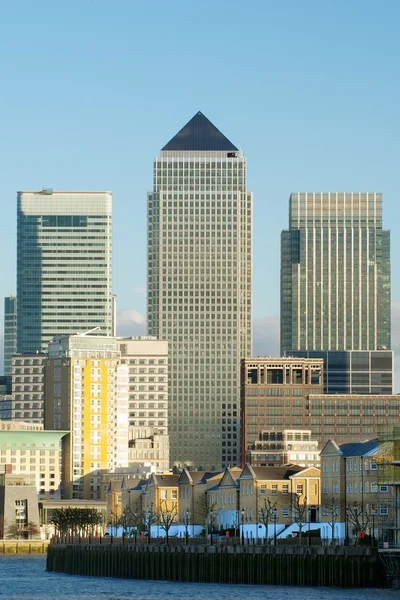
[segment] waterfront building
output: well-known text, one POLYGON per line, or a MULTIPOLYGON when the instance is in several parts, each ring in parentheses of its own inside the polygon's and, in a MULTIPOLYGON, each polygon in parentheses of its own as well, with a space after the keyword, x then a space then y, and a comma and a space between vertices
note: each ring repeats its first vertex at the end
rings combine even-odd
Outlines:
POLYGON ((39 499, 61 499, 61 440, 69 432, 61 431, 44 431, 42 426, 35 423, 14 422, 2 421, 0 425, 0 468, 11 464, 12 472, 17 475, 34 474, 37 493, 39 499))
POLYGON ((181 523, 187 523, 192 526, 191 533, 193 534, 195 525, 202 525, 207 521, 208 509, 206 491, 217 484, 223 476, 223 472, 209 471, 190 471, 186 468, 184 468, 178 480, 179 496, 179 519, 181 523))
POLYGON ((119 349, 121 353, 121 364, 127 364, 129 375, 129 464, 151 463, 157 472, 166 472, 169 468, 169 432, 168 409, 168 341, 148 336, 147 337, 125 338, 119 338, 119 349))
POLYGON ((104 470, 114 471, 117 467, 128 467, 128 366, 120 364, 119 342, 117 338, 86 335, 57 337, 49 344, 48 357, 45 374, 45 429, 66 430, 71 432, 63 441, 63 486, 65 497, 75 499, 101 499, 101 475, 104 470))
POLYGON ((304 351, 295 350, 290 353, 292 357, 301 357, 313 359, 320 358, 324 359, 324 394, 393 394, 394 354, 392 350, 370 350, 360 351, 356 350, 346 351, 326 351, 322 350, 304 351))
MULTIPOLYGON (((276 467, 254 467, 250 465, 246 465, 238 479, 239 485, 239 508, 242 527, 250 524, 257 525, 264 523, 268 518, 268 538, 277 535, 288 525, 292 525, 292 530, 286 532, 285 536, 300 529, 298 523, 301 514, 303 525, 318 522, 321 495, 320 486, 320 470, 314 467, 303 468, 297 465, 288 465, 276 467)), ((259 534, 258 528, 250 528, 253 532, 253 537, 265 537, 265 531, 259 534)))
POLYGON ((262 441, 262 431, 273 431, 280 432, 284 429, 293 430, 311 430, 313 438, 319 440, 314 434, 314 430, 310 425, 307 406, 310 395, 323 393, 323 359, 284 358, 258 357, 256 358, 243 358, 241 362, 241 404, 242 426, 242 464, 245 465, 247 453, 255 449, 255 444, 262 441))
POLYGON ((169 515, 169 518, 174 517, 174 521, 178 521, 179 509, 179 503, 178 486, 179 474, 168 473, 162 474, 152 473, 146 484, 143 488, 142 503, 143 515, 149 515, 153 518, 152 523, 159 523, 159 515, 163 513, 169 515))
POLYGON ((179 466, 190 465, 206 468, 238 463, 240 459, 240 356, 251 356, 252 298, 252 195, 246 189, 246 160, 242 152, 227 139, 200 111, 165 145, 154 162, 154 187, 148 198, 148 256, 147 287, 148 333, 169 342, 169 398, 171 463, 179 466))
POLYGON ((36 487, 36 479, 34 474, 13 474, 11 465, 2 465, 0 475, 0 535, 1 539, 8 537, 16 537, 22 533, 35 539, 39 538, 39 520, 38 501, 36 487))
POLYGON ((112 195, 108 192, 63 192, 45 189, 38 192, 18 192, 17 205, 17 352, 22 354, 47 351, 47 345, 54 336, 72 334, 92 330, 95 335, 112 335, 111 249, 112 223, 112 195))
POLYGON ((382 193, 292 193, 289 202, 289 229, 282 232, 281 241, 281 354, 292 355, 292 350, 313 351, 389 350, 391 343, 390 275, 390 233, 382 228, 382 193))
POLYGON ((320 468, 319 444, 318 440, 312 439, 312 434, 311 430, 303 430, 299 429, 291 430, 273 430, 262 430, 259 435, 259 439, 253 444, 251 450, 246 451, 246 463, 256 466, 276 466, 288 464, 295 464, 304 468, 314 466, 320 468))
POLYGON ((394 487, 389 485, 385 479, 380 478, 379 462, 387 455, 388 450, 384 443, 379 445, 377 439, 356 443, 346 443, 339 445, 333 439, 328 441, 321 452, 321 508, 322 538, 355 538, 368 534, 382 541, 392 542, 396 537, 399 525, 396 521, 396 512, 394 487))
POLYGON ((44 416, 44 373, 47 356, 43 353, 36 353, 34 354, 19 354, 12 357, 12 392, 9 418, 13 420, 20 420, 34 422, 43 424, 44 416))
POLYGON ((16 328, 17 308, 16 297, 12 295, 5 298, 4 303, 4 375, 11 378, 12 370, 12 357, 16 352, 16 328))

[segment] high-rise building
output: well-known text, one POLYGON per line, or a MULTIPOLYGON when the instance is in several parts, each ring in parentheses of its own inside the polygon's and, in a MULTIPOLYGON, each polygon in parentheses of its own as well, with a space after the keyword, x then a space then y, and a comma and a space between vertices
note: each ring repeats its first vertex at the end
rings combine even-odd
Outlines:
POLYGON ((77 335, 55 338, 49 345, 49 357, 46 364, 45 375, 45 429, 69 431, 70 435, 63 438, 63 495, 68 498, 83 499, 100 499, 101 491, 101 475, 106 470, 113 472, 116 468, 128 467, 128 366, 120 364, 120 354, 117 338, 86 335, 77 335))
POLYGON ((47 350, 47 344, 54 336, 70 334, 95 329, 102 335, 112 335, 111 248, 112 218, 112 195, 108 192, 54 192, 50 188, 37 192, 18 192, 17 263, 17 353, 43 352, 47 350))
POLYGON ((44 373, 46 362, 46 354, 42 353, 35 354, 25 354, 15 355, 12 359, 12 394, 10 419, 15 420, 19 420, 43 424, 44 414, 44 373))
POLYGON ((246 160, 241 152, 199 111, 163 148, 154 162, 154 187, 148 198, 148 333, 169 342, 169 377, 171 461, 175 464, 189 464, 206 467, 234 464, 240 462, 240 357, 251 356, 252 278, 252 194, 246 191, 246 160))
POLYGON ((168 389, 168 342, 148 336, 130 338, 119 338, 119 349, 121 353, 121 364, 126 364, 129 370, 129 464, 152 463, 158 472, 168 471, 169 467, 168 389))
POLYGON ((4 305, 4 376, 10 377, 12 373, 12 357, 16 352, 16 318, 17 316, 16 311, 17 307, 16 302, 16 296, 11 295, 5 298, 4 305))
POLYGON ((382 229, 382 193, 294 193, 290 196, 289 229, 282 232, 281 243, 281 346, 282 354, 289 354, 294 350, 352 351, 357 350, 389 350, 391 342, 390 284, 390 232, 382 229))

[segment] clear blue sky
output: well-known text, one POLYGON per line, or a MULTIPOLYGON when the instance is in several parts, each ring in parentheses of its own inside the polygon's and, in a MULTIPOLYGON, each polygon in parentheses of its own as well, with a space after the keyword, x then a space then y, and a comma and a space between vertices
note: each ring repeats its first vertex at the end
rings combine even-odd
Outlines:
MULTIPOLYGON (((400 2, 393 0, 382 2, 361 1, 175 0, 36 0, 0 0, 0 166, 2 214, 0 297, 15 291, 16 217, 16 190, 48 188, 70 190, 111 190, 114 195, 114 286, 119 308, 145 313, 146 237, 146 193, 152 187, 152 160, 162 146, 200 109, 233 143, 243 148, 248 160, 248 188, 254 192, 254 307, 257 350, 275 349, 279 304, 279 255, 280 231, 288 226, 288 196, 291 191, 382 191, 384 195, 384 225, 392 230, 392 288, 395 347, 400 316, 400 284, 398 280, 399 232, 399 114, 400 2)), ((129 329, 129 319, 141 321, 135 313, 122 313, 121 319, 129 329)))

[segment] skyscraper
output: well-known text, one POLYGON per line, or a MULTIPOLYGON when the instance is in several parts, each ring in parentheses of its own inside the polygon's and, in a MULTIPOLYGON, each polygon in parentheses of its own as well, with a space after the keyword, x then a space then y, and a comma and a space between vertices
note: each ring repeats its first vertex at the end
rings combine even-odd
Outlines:
POLYGON ((10 377, 12 373, 12 357, 16 350, 16 296, 12 295, 5 298, 4 305, 4 375, 10 377))
POLYGON ((154 160, 154 187, 148 198, 148 333, 169 341, 169 392, 171 460, 175 464, 192 464, 207 467, 238 463, 240 459, 240 358, 251 355, 252 279, 252 194, 246 191, 246 160, 241 152, 199 111, 162 149, 159 157, 154 160))
POLYGON ((97 328, 100 335, 112 335, 111 249, 112 217, 112 195, 108 192, 54 192, 50 188, 37 192, 19 192, 17 214, 18 218, 17 237, 17 353, 28 353, 45 351, 50 340, 57 335, 71 334, 97 328))
POLYGON ((382 229, 382 193, 293 193, 290 198, 289 230, 281 232, 281 352, 323 350, 328 351, 389 350, 391 341, 390 288, 390 232, 382 229))

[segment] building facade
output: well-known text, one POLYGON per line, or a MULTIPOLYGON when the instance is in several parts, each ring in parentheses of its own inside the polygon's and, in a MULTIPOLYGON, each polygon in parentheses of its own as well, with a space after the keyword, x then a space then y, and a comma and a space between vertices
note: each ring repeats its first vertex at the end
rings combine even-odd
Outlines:
POLYGON ((281 353, 291 354, 293 350, 316 350, 335 351, 358 350, 388 350, 391 344, 390 277, 390 232, 382 229, 382 193, 294 193, 290 196, 289 219, 289 229, 282 232, 281 241, 281 353))
POLYGON ((158 472, 163 472, 169 470, 169 435, 168 412, 168 341, 149 337, 125 338, 119 338, 119 349, 121 353, 121 364, 127 364, 129 375, 129 463, 152 463, 158 472))
POLYGON ((12 356, 12 382, 11 409, 9 418, 13 420, 21 420, 43 424, 44 416, 44 372, 47 356, 43 353, 35 354, 23 354, 12 356))
POLYGON ((253 445, 252 449, 246 452, 246 463, 256 466, 276 466, 288 464, 295 464, 301 467, 309 467, 313 466, 319 468, 320 464, 319 447, 319 442, 312 439, 312 434, 311 430, 305 430, 297 429, 280 431, 274 430, 262 430, 257 441, 253 445))
POLYGON ((5 298, 4 303, 4 375, 10 377, 12 373, 12 357, 16 352, 16 329, 17 307, 16 296, 11 295, 5 298))
POLYGON ((329 394, 393 394, 394 351, 386 350, 364 351, 299 351, 295 350, 290 353, 292 357, 323 358, 324 362, 324 393, 329 394))
POLYGON ((241 404, 242 426, 242 464, 245 464, 246 454, 255 449, 255 444, 262 441, 262 431, 273 431, 280 432, 284 429, 311 429, 313 438, 318 440, 309 424, 308 409, 308 399, 310 395, 323 393, 323 359, 303 359, 259 357, 242 359, 241 364, 241 404))
POLYGON ((43 352, 47 350, 47 344, 54 336, 72 334, 95 329, 102 335, 112 335, 111 247, 112 221, 112 195, 108 192, 53 192, 50 188, 37 192, 19 192, 17 202, 17 353, 43 352))
POLYGON ((77 335, 55 338, 49 345, 49 354, 45 374, 45 430, 68 430, 71 434, 63 439, 63 490, 66 498, 96 500, 101 499, 101 475, 104 470, 114 471, 117 467, 128 467, 128 369, 126 365, 121 365, 117 338, 96 336, 77 335))
POLYGON ((148 198, 148 276, 147 283, 148 333, 169 342, 170 396, 170 428, 171 460, 173 464, 209 467, 237 463, 240 459, 240 373, 239 366, 240 356, 251 356, 252 278, 252 195, 246 190, 246 161, 243 155, 200 111, 163 148, 154 162, 154 187, 148 198))
POLYGON ((59 431, 45 431, 35 424, 21 422, 12 424, 5 422, 0 422, 0 469, 11 464, 12 472, 17 475, 34 475, 39 500, 45 499, 54 500, 61 498, 61 439, 68 433, 59 431))

